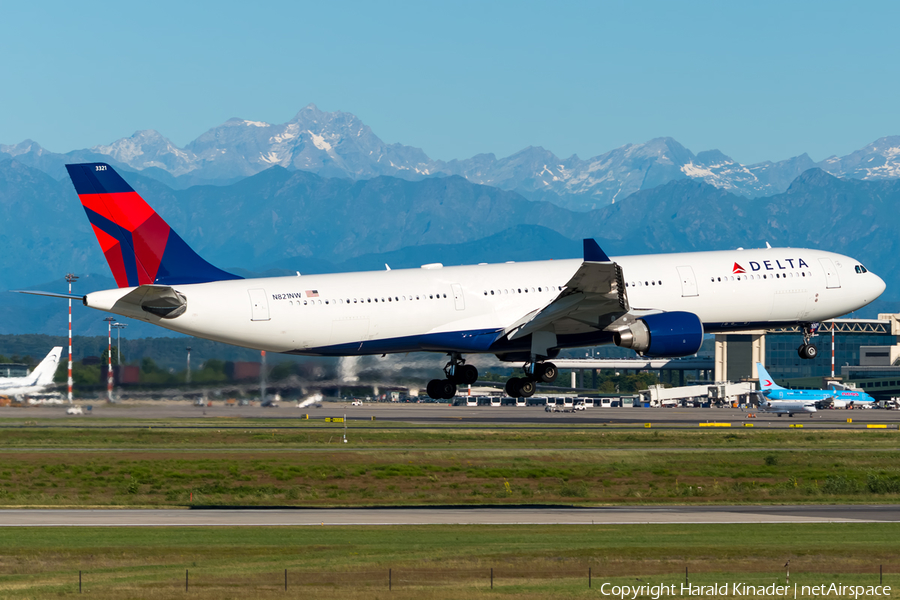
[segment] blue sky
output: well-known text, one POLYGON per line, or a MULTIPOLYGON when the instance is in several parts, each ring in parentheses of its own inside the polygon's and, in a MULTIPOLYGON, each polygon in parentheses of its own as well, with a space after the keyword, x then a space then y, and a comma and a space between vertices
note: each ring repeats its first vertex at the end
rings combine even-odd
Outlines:
POLYGON ((56 153, 108 143, 142 129, 155 129, 180 146, 231 117, 282 123, 307 104, 357 114, 382 140, 421 147, 434 159, 466 158, 483 151, 505 156, 531 145, 542 146, 561 156, 592 157, 621 145, 670 135, 695 152, 717 148, 743 163, 784 159, 807 151, 814 160, 849 153, 884 135, 900 134, 899 3, 886 2, 466 2, 219 2, 5 2, 0 9, 0 83, 0 145, 31 138, 56 153))

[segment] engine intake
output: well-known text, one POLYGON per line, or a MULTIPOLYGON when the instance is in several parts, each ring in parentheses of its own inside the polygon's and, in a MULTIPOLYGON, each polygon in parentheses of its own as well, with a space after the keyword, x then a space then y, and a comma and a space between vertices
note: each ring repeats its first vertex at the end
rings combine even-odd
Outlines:
POLYGON ((699 351, 703 340, 703 326, 698 316, 692 313, 677 311, 650 315, 638 320, 629 326, 614 333, 614 343, 618 346, 632 349, 642 355, 661 357, 684 356, 692 355, 699 351))

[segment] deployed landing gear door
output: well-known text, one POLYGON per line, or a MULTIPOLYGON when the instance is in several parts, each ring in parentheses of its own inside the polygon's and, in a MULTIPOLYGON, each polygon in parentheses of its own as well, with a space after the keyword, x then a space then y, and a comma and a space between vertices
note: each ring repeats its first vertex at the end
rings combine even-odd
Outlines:
POLYGON ((677 269, 681 282, 682 290, 682 296, 685 297, 699 296, 696 280, 691 266, 678 266, 677 269))
POLYGON ((830 258, 820 258, 819 261, 825 273, 826 279, 826 288, 840 288, 841 286, 838 274, 830 258))
POLYGON ((266 321, 270 320, 269 311, 267 301, 266 293, 264 289, 250 289, 249 293, 251 304, 251 321, 266 321))
POLYGON ((455 304, 456 310, 461 311, 465 309, 465 304, 464 300, 463 291, 460 284, 452 284, 452 288, 455 304))

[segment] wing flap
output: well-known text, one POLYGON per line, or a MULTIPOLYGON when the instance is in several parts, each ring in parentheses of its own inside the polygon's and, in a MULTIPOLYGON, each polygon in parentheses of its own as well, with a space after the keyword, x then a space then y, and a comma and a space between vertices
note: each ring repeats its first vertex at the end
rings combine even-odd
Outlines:
POLYGON ((606 329, 630 310, 621 267, 606 256, 593 240, 585 240, 585 257, 602 257, 608 260, 601 262, 585 260, 558 295, 545 306, 526 315, 508 327, 505 332, 510 340, 517 339, 539 331, 552 331, 557 334, 574 334, 606 329))

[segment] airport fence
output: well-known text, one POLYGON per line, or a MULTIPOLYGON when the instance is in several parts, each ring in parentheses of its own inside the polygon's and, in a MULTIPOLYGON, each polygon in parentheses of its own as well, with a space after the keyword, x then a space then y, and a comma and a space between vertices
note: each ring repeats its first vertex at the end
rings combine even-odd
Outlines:
MULTIPOLYGON (((731 565, 717 559, 714 568, 705 568, 701 561, 677 568, 670 562, 630 561, 626 564, 615 564, 576 566, 569 565, 522 568, 511 566, 471 568, 391 568, 371 570, 327 571, 285 569, 276 571, 234 574, 199 568, 186 569, 162 580, 135 582, 129 587, 178 590, 197 593, 230 590, 258 596, 267 592, 311 590, 315 588, 378 590, 393 590, 433 588, 501 589, 510 585, 520 589, 556 582, 571 587, 598 588, 604 584, 633 586, 663 584, 678 586, 682 584, 705 585, 715 582, 727 584, 743 582, 752 585, 786 584, 817 585, 840 581, 857 585, 876 586, 885 585, 900 586, 900 564, 844 563, 827 560, 792 560, 779 569, 767 560, 734 561, 731 565)), ((94 580, 88 571, 78 571, 78 592, 87 593, 92 584, 108 589, 114 582, 94 580)))

